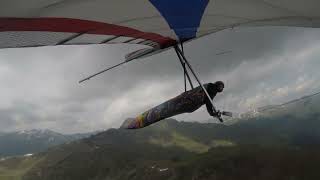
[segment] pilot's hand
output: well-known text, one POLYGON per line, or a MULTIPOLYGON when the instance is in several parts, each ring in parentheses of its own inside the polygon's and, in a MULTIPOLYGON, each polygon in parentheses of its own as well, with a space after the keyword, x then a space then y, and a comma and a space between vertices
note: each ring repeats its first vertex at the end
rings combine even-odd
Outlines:
POLYGON ((211 111, 210 116, 215 117, 219 116, 218 115, 217 113, 213 112, 212 113, 211 111))
POLYGON ((221 118, 222 114, 220 111, 216 111, 218 112, 212 114, 212 116, 218 118, 220 122, 223 122, 223 119, 221 118))

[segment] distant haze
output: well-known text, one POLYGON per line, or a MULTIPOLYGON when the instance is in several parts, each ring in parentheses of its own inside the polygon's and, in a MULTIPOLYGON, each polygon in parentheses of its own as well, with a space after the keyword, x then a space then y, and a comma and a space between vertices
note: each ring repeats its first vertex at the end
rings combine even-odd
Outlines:
MULTIPOLYGON (((9 131, 29 129, 50 129, 64 133, 86 132, 120 126, 127 117, 134 117, 150 108, 184 92, 183 77, 183 71, 174 52, 170 50, 154 56, 134 61, 82 84, 78 84, 79 80, 106 67, 123 61, 125 54, 139 48, 139 46, 117 45, 91 45, 89 46, 70 46, 12 49, 0 50, 0 131, 9 131)), ((186 55, 203 82, 225 81, 226 91, 216 97, 215 102, 218 108, 238 112, 245 112, 260 106, 282 103, 320 90, 320 73, 319 69, 320 61, 320 30, 303 28, 247 28, 228 30, 211 35, 191 42, 185 45, 186 55)), ((194 113, 177 116, 176 119, 187 121, 198 121, 210 119, 205 108, 201 108, 194 113)))

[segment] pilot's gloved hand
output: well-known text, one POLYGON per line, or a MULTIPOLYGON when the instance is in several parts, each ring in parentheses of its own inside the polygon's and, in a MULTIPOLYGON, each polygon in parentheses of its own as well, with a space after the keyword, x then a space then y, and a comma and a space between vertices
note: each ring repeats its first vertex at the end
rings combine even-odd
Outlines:
POLYGON ((211 116, 217 117, 221 117, 222 113, 219 111, 215 111, 217 112, 212 113, 211 116))

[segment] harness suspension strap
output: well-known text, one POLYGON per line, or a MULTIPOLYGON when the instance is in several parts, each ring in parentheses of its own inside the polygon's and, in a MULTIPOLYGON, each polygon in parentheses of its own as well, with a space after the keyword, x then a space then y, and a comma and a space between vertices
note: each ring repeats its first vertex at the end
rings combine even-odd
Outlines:
POLYGON ((184 75, 184 81, 185 93, 187 91, 186 78, 186 70, 185 63, 183 63, 184 75))
MULTIPOLYGON (((184 80, 185 92, 187 91, 186 80, 186 72, 187 74, 185 64, 183 61, 184 76, 184 80)), ((182 41, 181 43, 181 47, 182 53, 184 53, 184 49, 182 41)))
POLYGON ((203 85, 200 80, 195 73, 191 65, 188 61, 184 55, 184 54, 178 46, 175 46, 175 50, 177 54, 179 54, 178 57, 181 58, 182 57, 183 60, 188 67, 189 69, 190 70, 197 81, 198 83, 201 87, 205 93, 210 102, 212 106, 214 114, 215 113, 217 113, 217 109, 216 111, 214 104, 213 106, 213 102, 210 96, 209 95, 209 94, 203 85), (180 57, 179 55, 181 55, 181 57, 180 57))
POLYGON ((184 70, 184 74, 185 86, 185 92, 186 90, 186 78, 187 76, 190 85, 192 89, 194 88, 193 84, 186 68, 185 63, 181 56, 177 50, 175 50, 175 51, 177 55, 184 70))

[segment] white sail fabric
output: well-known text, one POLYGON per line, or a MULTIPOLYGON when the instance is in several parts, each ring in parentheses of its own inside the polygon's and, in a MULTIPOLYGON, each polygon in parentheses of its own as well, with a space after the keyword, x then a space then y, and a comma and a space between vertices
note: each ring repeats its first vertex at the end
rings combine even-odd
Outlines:
POLYGON ((279 26, 320 27, 320 0, 314 0, 209 0, 112 0, 17 0, 1 0, 0 5, 0 48, 11 48, 56 45, 84 44, 122 43, 143 44, 149 46, 153 49, 163 49, 174 45, 178 42, 192 39, 229 28, 240 26, 279 26))

